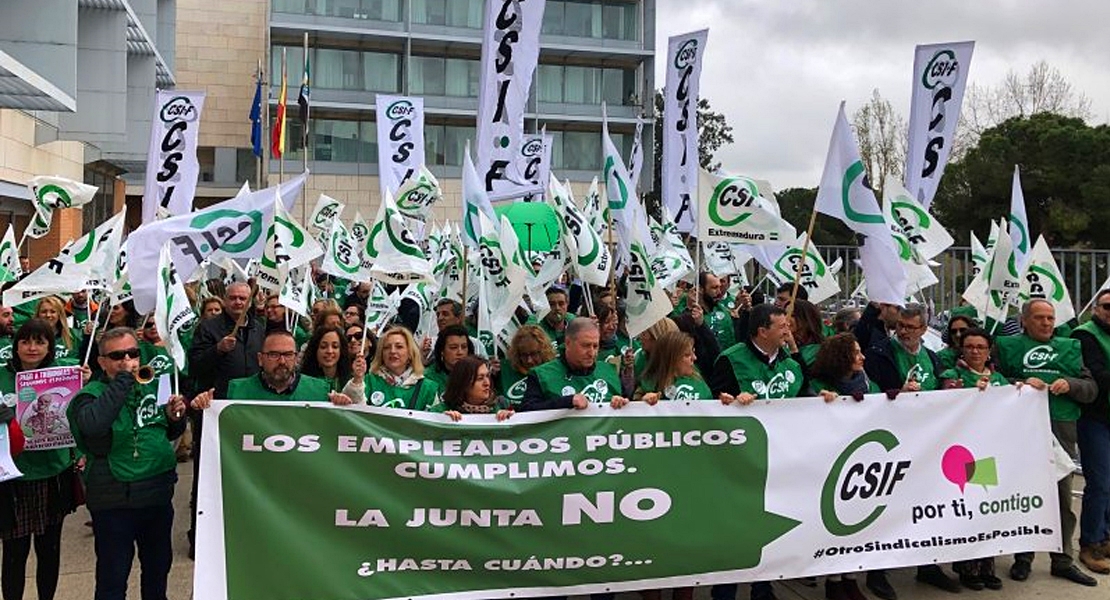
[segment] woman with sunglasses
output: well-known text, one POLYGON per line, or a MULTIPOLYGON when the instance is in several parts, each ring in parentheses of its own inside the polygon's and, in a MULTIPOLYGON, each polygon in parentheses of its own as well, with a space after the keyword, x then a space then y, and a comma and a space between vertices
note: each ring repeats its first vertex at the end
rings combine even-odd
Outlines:
POLYGON ((352 359, 360 356, 367 359, 371 358, 374 353, 375 340, 372 333, 367 333, 364 341, 364 327, 359 323, 358 325, 350 325, 345 328, 345 338, 349 353, 352 359))
POLYGON ((967 331, 975 326, 971 318, 964 315, 956 315, 951 317, 946 329, 947 339, 948 346, 937 352, 937 356, 940 360, 943 368, 945 370, 954 368, 961 356, 961 338, 967 331))
POLYGON ((365 388, 364 379, 367 368, 365 358, 361 356, 352 357, 342 331, 334 328, 322 328, 315 331, 303 351, 301 373, 324 380, 328 385, 331 392, 337 392, 349 396, 354 403, 365 403, 365 388))
MULTIPOLYGON (((73 492, 76 483, 75 456, 71 447, 24 452, 15 458, 15 463, 24 477, 0 483, 0 537, 3 541, 3 554, 0 584, 5 599, 22 599, 26 580, 26 565, 33 542, 36 555, 36 572, 35 581, 39 598, 48 600, 54 597, 59 576, 61 535, 64 518, 75 510, 78 504, 73 492)), ((75 361, 55 358, 55 325, 38 318, 25 322, 15 334, 13 341, 13 355, 8 365, 0 370, 0 389, 6 404, 15 404, 16 373, 55 366, 73 366, 75 361)), ((88 371, 84 370, 83 380, 87 383, 88 371)), ((67 417, 60 413, 63 423, 67 417)))
POLYGON ((506 353, 508 364, 501 368, 498 379, 500 392, 515 406, 522 400, 527 376, 536 367, 556 358, 556 354, 551 340, 539 325, 525 324, 518 329, 511 340, 506 353))

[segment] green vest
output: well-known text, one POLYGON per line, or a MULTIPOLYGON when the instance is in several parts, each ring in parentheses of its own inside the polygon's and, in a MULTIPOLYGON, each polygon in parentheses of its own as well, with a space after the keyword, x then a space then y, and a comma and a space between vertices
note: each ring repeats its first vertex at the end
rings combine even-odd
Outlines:
POLYGON ((804 345, 799 348, 799 353, 803 367, 808 370, 814 363, 817 355, 822 344, 814 344, 808 344, 804 345))
POLYGON ((519 373, 516 369, 512 367, 508 360, 502 361, 502 367, 499 376, 500 391, 512 406, 517 406, 522 401, 524 392, 526 385, 527 375, 519 373))
POLYGON ((264 387, 259 373, 255 375, 231 380, 228 384, 227 398, 233 400, 301 401, 328 401, 328 395, 332 388, 325 380, 298 373, 298 383, 291 393, 287 394, 276 393, 264 387))
POLYGON ((634 378, 639 381, 646 368, 649 357, 645 351, 641 347, 636 353, 634 357, 633 370, 634 378))
POLYGON ((449 374, 439 369, 437 364, 433 363, 425 368, 424 375, 425 379, 436 384, 441 389, 445 391, 449 374))
POLYGON ((367 399, 370 405, 388 408, 406 409, 420 411, 427 411, 440 402, 440 395, 441 389, 437 383, 425 377, 419 384, 406 387, 389 385, 385 379, 375 373, 368 373, 366 377, 367 399))
POLYGON ((0 368, 6 367, 13 355, 14 350, 12 338, 9 336, 0 337, 0 368))
MULTIPOLYGON (((1106 360, 1110 361, 1110 336, 1092 320, 1075 328, 1074 331, 1084 331, 1090 333, 1097 342, 1104 355, 1106 360)), ((1106 401, 1107 397, 1102 400, 1106 401)))
MULTIPOLYGON (((958 380, 962 382, 962 387, 967 388, 973 388, 977 386, 981 376, 970 369, 959 367, 955 367, 946 370, 940 374, 939 379, 944 380, 958 380)), ((1011 384, 1002 374, 996 371, 992 371, 989 380, 989 386, 1003 386, 1011 384)))
MULTIPOLYGON (((564 342, 565 332, 565 328, 561 331, 557 331, 550 326, 545 319, 536 319, 534 315, 528 319, 527 324, 531 324, 538 325, 545 333, 552 343, 557 352, 564 342)), ((569 314, 565 316, 564 321, 568 325, 574 317, 569 314)))
POLYGON ((938 389, 939 381, 934 370, 934 366, 928 351, 922 343, 916 355, 912 355, 895 339, 891 339, 890 344, 896 368, 904 383, 912 378, 918 382, 922 391, 929 391, 938 389))
POLYGON ((794 398, 799 396, 803 385, 803 377, 800 365, 791 358, 780 353, 779 357, 773 365, 769 365, 756 356, 747 343, 739 343, 732 346, 721 355, 729 360, 741 392, 752 393, 760 399, 771 399, 794 398))
MULTIPOLYGON (((73 452, 71 448, 58 448, 54 449, 27 451, 23 452, 14 458, 14 463, 23 474, 23 480, 28 481, 46 479, 57 475, 71 466, 73 462, 73 452)), ((15 381, 16 375, 6 365, 0 368, 0 392, 3 396, 4 402, 15 407, 17 391, 15 387, 15 381)))
POLYGON ((959 355, 955 350, 950 347, 946 347, 936 353, 943 369, 948 370, 955 368, 957 360, 959 359, 959 355))
POLYGON ((574 375, 569 372, 563 358, 557 358, 533 369, 531 373, 535 374, 545 397, 552 398, 581 394, 594 404, 608 404, 614 395, 621 395, 622 389, 616 369, 607 363, 597 362, 591 372, 586 375, 574 375))
POLYGON ((681 401, 710 400, 714 399, 709 387, 701 377, 678 377, 672 384, 661 391, 654 382, 643 381, 639 389, 645 393, 652 392, 660 392, 662 400, 681 401))
POLYGON ((159 376, 164 374, 168 374, 172 377, 175 367, 173 360, 166 348, 162 346, 157 346, 144 341, 139 342, 141 364, 149 366, 153 368, 155 375, 155 386, 159 376))
MULTIPOLYGON (((1005 377, 1023 380, 1030 377, 1037 377, 1049 384, 1061 377, 1078 377, 1081 372, 1082 363, 1081 346, 1077 339, 1054 337, 1047 342, 1039 342, 1023 334, 1016 336, 1003 336, 995 340, 999 361, 999 369, 1005 377)), ((1050 416, 1052 420, 1063 421, 1074 421, 1079 418, 1081 410, 1079 405, 1067 397, 1049 393, 1050 416)))
MULTIPOLYGON (((140 481, 176 468, 176 455, 172 444, 167 437, 168 423, 164 408, 156 405, 157 397, 156 383, 141 385, 136 383, 112 425, 112 439, 111 448, 107 457, 98 457, 89 453, 77 425, 72 402, 67 412, 71 427, 78 449, 87 455, 89 461, 107 460, 112 474, 118 481, 129 482, 140 481)), ((78 394, 89 395, 99 399, 108 386, 103 380, 90 381, 78 394)))
POLYGON ((732 317, 726 306, 726 302, 723 298, 722 301, 718 302, 712 310, 704 313, 704 323, 712 332, 717 339, 720 348, 727 349, 736 344, 735 334, 734 330, 732 317))

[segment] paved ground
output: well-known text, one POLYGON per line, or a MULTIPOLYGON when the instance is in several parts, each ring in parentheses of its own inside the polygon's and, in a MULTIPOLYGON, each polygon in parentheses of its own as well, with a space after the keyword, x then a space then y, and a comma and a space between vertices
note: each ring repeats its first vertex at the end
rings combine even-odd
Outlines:
MULTIPOLYGON (((1005 582, 1005 588, 999 592, 986 591, 976 592, 964 590, 961 596, 966 598, 974 596, 987 600, 991 598, 1025 600, 1041 599, 1064 600, 1100 600, 1110 597, 1110 576, 1097 576, 1100 584, 1098 588, 1087 588, 1052 578, 1048 572, 1048 557, 1039 555, 1035 561, 1033 575, 1026 583, 1011 582, 1004 574, 1009 567, 1008 559, 999 559, 999 571, 1005 582)), ((56 600, 92 600, 93 594, 95 561, 91 528, 87 527, 88 514, 83 508, 66 519, 63 536, 62 573, 56 600)), ((191 463, 179 464, 180 481, 175 499, 176 513, 174 536, 175 559, 170 577, 169 600, 183 600, 192 598, 193 562, 187 558, 188 494, 192 472, 191 463)), ((913 569, 903 569, 892 573, 891 579, 902 600, 934 600, 949 599, 953 595, 913 582, 913 569)), ((780 600, 824 600, 823 587, 809 588, 795 582, 776 584, 776 592, 780 600)), ((33 581, 34 560, 33 555, 28 568, 29 577, 25 599, 38 600, 33 581)), ((138 599, 138 567, 137 562, 131 580, 129 597, 138 599)), ((639 599, 638 593, 618 595, 619 600, 639 599)), ((698 590, 697 600, 709 599, 708 589, 698 590)), ((742 585, 738 599, 747 600, 747 587, 742 585)))

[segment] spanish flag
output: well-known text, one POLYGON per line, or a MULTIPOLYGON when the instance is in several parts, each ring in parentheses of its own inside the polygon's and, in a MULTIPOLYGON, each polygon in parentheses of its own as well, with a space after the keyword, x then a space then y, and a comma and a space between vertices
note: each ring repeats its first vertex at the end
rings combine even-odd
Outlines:
POLYGON ((286 130, 285 126, 286 116, 287 90, 286 61, 286 52, 283 48, 282 65, 282 71, 281 84, 275 120, 272 133, 271 156, 280 160, 285 150, 286 130))

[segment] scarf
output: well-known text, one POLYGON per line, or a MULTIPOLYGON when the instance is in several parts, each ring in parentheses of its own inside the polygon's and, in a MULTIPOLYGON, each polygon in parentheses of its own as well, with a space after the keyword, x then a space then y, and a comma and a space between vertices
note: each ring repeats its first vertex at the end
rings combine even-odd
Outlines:
POLYGON ((835 387, 838 394, 844 395, 865 394, 869 393, 869 381, 864 371, 859 371, 851 374, 835 383, 835 387))
POLYGON ((489 414, 494 412, 494 406, 493 402, 477 405, 464 402, 459 406, 459 412, 471 414, 489 414))
POLYGON ((399 375, 395 375, 383 367, 380 371, 380 375, 388 385, 396 387, 410 387, 416 384, 423 377, 414 373, 413 368, 410 366, 399 375))

